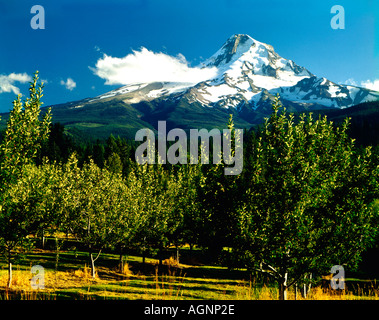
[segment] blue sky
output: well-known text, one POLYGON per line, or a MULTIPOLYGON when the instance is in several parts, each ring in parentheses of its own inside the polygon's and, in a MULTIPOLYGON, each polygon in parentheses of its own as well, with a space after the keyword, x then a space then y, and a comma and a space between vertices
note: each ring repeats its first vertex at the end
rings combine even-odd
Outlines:
POLYGON ((306 1, 292 0, 288 1, 278 0, 259 1, 251 0, 160 0, 110 0, 106 1, 92 0, 72 0, 62 1, 40 0, 20 0, 6 1, 0 0, 0 112, 8 112, 17 92, 27 95, 27 81, 37 69, 42 79, 46 80, 44 103, 50 105, 96 96, 121 86, 117 81, 107 81, 107 75, 100 77, 96 70, 104 55, 114 58, 122 58, 144 47, 152 53, 163 53, 193 67, 216 52, 231 35, 238 33, 248 34, 255 39, 272 45, 278 54, 303 66, 318 76, 323 76, 334 82, 373 86, 379 83, 379 29, 378 25, 379 7, 377 0, 336 0, 306 1), (29 12, 34 4, 43 6, 45 13, 45 29, 32 30, 30 22, 34 15, 29 12), (334 15, 330 11, 335 4, 342 5, 345 10, 345 29, 332 30, 330 22, 334 15))

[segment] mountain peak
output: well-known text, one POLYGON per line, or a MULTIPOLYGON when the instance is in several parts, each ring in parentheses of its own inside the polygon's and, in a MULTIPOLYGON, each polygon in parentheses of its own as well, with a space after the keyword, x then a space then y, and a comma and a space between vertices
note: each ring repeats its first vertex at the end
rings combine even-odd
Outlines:
POLYGON ((232 51, 229 53, 233 54, 236 53, 237 49, 239 44, 243 45, 244 43, 249 42, 251 45, 256 41, 248 35, 244 34, 234 34, 234 35, 230 37, 224 45, 225 46, 227 46, 232 51))
MULTIPOLYGON (((241 112, 249 123, 257 119, 268 110, 271 110, 271 100, 279 93, 284 104, 297 111, 305 109, 315 108, 319 109, 328 107, 343 108, 366 101, 370 101, 379 99, 379 94, 362 88, 339 85, 324 78, 317 77, 304 67, 297 65, 294 61, 286 59, 277 54, 271 45, 256 40, 246 34, 235 34, 229 37, 217 52, 199 66, 214 69, 208 78, 198 83, 168 82, 143 83, 136 85, 128 85, 97 97, 86 102, 90 103, 117 99, 128 105, 140 104, 148 101, 151 106, 155 105, 159 115, 159 109, 166 110, 168 106, 180 104, 188 105, 227 108, 235 108, 237 112, 241 112), (256 109, 260 112, 255 114, 256 109)), ((80 103, 73 108, 81 107, 86 103, 80 103)))
POLYGON ((246 34, 235 34, 228 38, 228 39, 218 51, 202 64, 206 67, 216 67, 218 70, 217 80, 213 83, 225 81, 225 75, 235 83, 250 78, 256 87, 265 87, 269 81, 270 88, 279 87, 283 85, 283 81, 290 82, 292 86, 305 77, 310 77, 314 75, 304 68, 297 65, 291 60, 284 59, 276 53, 271 45, 258 41, 246 34))
POLYGON ((204 63, 208 66, 214 66, 218 67, 222 64, 227 64, 233 60, 235 60, 239 57, 244 53, 249 50, 250 47, 254 45, 257 41, 252 38, 248 35, 244 34, 235 34, 228 38, 228 39, 220 49, 211 57, 204 63))
POLYGON ((220 67, 229 65, 237 60, 241 59, 243 57, 249 60, 254 56, 259 57, 266 58, 270 55, 277 55, 274 50, 272 46, 254 39, 250 36, 246 34, 235 34, 230 37, 227 40, 219 50, 202 64, 205 66, 210 67, 220 67))

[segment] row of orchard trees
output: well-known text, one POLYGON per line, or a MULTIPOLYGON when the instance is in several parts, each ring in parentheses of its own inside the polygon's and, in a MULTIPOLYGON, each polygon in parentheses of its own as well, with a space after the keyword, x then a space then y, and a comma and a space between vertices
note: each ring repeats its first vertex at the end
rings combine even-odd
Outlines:
POLYGON ((0 149, 1 171, 0 244, 7 260, 9 273, 8 286, 12 284, 12 263, 14 255, 20 247, 28 247, 35 236, 47 231, 51 234, 63 233, 72 235, 84 244, 88 251, 92 274, 95 278, 95 262, 104 248, 120 248, 120 251, 131 244, 139 243, 142 248, 153 245, 162 249, 169 242, 178 244, 183 239, 179 230, 183 230, 183 214, 189 204, 192 210, 194 200, 187 194, 188 190, 186 176, 191 175, 190 171, 197 170, 193 167, 183 167, 176 171, 167 171, 161 166, 137 166, 124 178, 119 170, 107 170, 115 167, 110 164, 101 169, 92 160, 80 167, 74 153, 66 163, 50 163, 46 160, 38 166, 34 163, 42 144, 48 137, 51 118, 50 111, 45 115, 43 120, 39 120, 42 94, 42 85, 38 85, 38 74, 36 74, 30 87, 30 97, 22 102, 19 97, 15 100, 0 149))
POLYGON ((48 136, 51 116, 48 112, 43 120, 39 120, 42 91, 42 87, 37 84, 38 78, 36 74, 30 88, 30 97, 23 103, 16 98, 1 147, 1 194, 0 217, 0 244, 8 262, 9 277, 8 286, 12 284, 12 259, 17 248, 30 245, 32 237, 42 232, 71 234, 83 243, 88 249, 93 278, 95 274, 95 262, 104 248, 128 246, 132 241, 137 241, 146 246, 152 243, 158 243, 162 248, 170 237, 174 237, 174 230, 178 230, 178 224, 184 220, 177 216, 183 214, 183 208, 178 207, 185 202, 174 199, 186 199, 182 193, 184 184, 184 170, 180 170, 174 174, 164 171, 162 167, 152 167, 144 166, 138 167, 124 179, 120 173, 105 168, 101 169, 91 161, 80 167, 74 153, 66 164, 44 162, 38 166, 34 162, 42 143, 48 136))
POLYGON ((138 171, 138 175, 131 173, 127 181, 118 174, 112 173, 105 169, 100 169, 92 162, 84 164, 82 168, 77 167, 77 159, 73 155, 66 164, 61 165, 45 163, 39 166, 32 164, 25 164, 20 172, 17 182, 7 186, 2 195, 1 222, 1 237, 3 247, 9 263, 9 277, 11 282, 12 252, 18 245, 27 245, 30 235, 35 235, 45 230, 51 233, 63 233, 73 235, 84 244, 88 251, 91 265, 92 276, 95 277, 95 262, 104 248, 128 246, 133 241, 137 239, 154 242, 164 241, 170 230, 175 230, 177 221, 181 221, 176 215, 174 199, 181 191, 179 185, 181 177, 179 173, 175 178, 168 175, 158 176, 156 171, 152 171, 145 167, 138 171))
MULTIPOLYGON (((267 273, 278 282, 281 300, 286 298, 288 288, 295 284, 303 283, 310 273, 327 273, 332 265, 356 267, 362 252, 376 240, 378 217, 377 203, 375 199, 379 197, 378 182, 378 155, 369 148, 358 150, 347 134, 348 121, 336 128, 325 118, 316 120, 309 116, 302 116, 295 121, 294 116, 281 112, 278 98, 273 105, 273 112, 257 135, 244 143, 244 172, 237 176, 224 176, 224 165, 190 165, 166 168, 161 165, 132 166, 126 175, 108 165, 101 169, 91 161, 80 167, 74 153, 65 164, 44 162, 37 166, 34 161, 43 140, 47 137, 51 113, 46 114, 43 120, 39 120, 42 91, 36 74, 30 88, 30 98, 23 103, 16 99, 0 149, 1 172, 0 243, 9 265, 9 287, 12 279, 12 258, 16 248, 29 243, 31 236, 45 230, 73 235, 87 247, 93 277, 95 274, 95 262, 102 250, 109 247, 123 249, 133 244, 143 249, 151 247, 162 249, 169 244, 179 246, 185 243, 205 247, 216 257, 225 246, 231 248, 237 264, 247 266, 249 270, 267 273)), ((232 120, 227 127, 233 128, 232 120)))

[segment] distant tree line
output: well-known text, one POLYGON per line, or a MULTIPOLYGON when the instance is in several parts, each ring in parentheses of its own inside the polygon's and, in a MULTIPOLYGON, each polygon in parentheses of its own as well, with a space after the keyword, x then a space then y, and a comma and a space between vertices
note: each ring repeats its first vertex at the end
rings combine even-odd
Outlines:
MULTIPOLYGON (((157 249, 162 263, 162 251, 172 244, 178 249, 185 244, 204 248, 215 262, 227 249, 230 266, 247 267, 249 271, 267 274, 278 283, 280 299, 286 299, 288 287, 309 282, 310 274, 328 273, 332 265, 344 265, 351 269, 357 268, 362 252, 378 243, 379 153, 372 147, 358 148, 348 135, 349 120, 336 127, 325 117, 316 119, 311 115, 303 115, 297 121, 282 108, 278 98, 274 101, 272 114, 261 127, 246 136, 244 142, 244 168, 242 174, 235 176, 225 176, 223 163, 216 165, 137 165, 134 161, 135 145, 129 141, 111 136, 103 143, 78 145, 65 133, 63 125, 51 124, 51 114, 47 112, 43 119, 39 119, 42 93, 36 74, 30 87, 30 97, 24 101, 16 99, 0 147, 0 246, 8 262, 9 288, 12 282, 12 263, 15 255, 23 249, 29 248, 40 235, 47 233, 58 238, 63 234, 75 239, 86 248, 93 278, 96 273, 96 260, 104 250, 111 249, 120 252, 120 261, 128 248, 138 248, 144 258, 150 249, 157 249)), ((233 131, 234 125, 232 120, 226 125, 233 131)))

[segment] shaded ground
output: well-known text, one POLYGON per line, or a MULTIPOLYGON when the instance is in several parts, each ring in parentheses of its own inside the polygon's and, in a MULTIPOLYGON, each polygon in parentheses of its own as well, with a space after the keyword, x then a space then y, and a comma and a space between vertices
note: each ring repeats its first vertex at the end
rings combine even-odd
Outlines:
MULTIPOLYGON (((164 264, 159 267, 158 260, 148 257, 143 265, 141 257, 132 255, 126 257, 127 264, 122 273, 119 266, 119 256, 112 254, 102 254, 96 262, 97 266, 97 279, 91 279, 88 264, 88 253, 80 251, 64 251, 59 254, 59 264, 56 270, 56 252, 52 250, 43 250, 37 249, 32 252, 24 255, 14 267, 12 289, 6 291, 7 275, 6 264, 1 260, 0 265, 0 299, 40 299, 44 300, 55 299, 128 299, 167 299, 244 300, 256 299, 269 300, 278 298, 278 291, 275 284, 268 282, 268 278, 250 278, 245 270, 229 270, 225 267, 204 265, 197 266, 182 264, 178 266, 173 259, 164 260, 164 264), (30 282, 32 277, 30 271, 31 265, 43 265, 45 272, 44 290, 31 290, 30 282)), ((319 286, 313 288, 308 299, 379 299, 379 283, 373 280, 347 279, 346 283, 347 290, 338 292, 319 286)), ((294 299, 295 295, 292 289, 289 293, 289 299, 294 299)), ((297 299, 301 298, 299 293, 297 299)))

